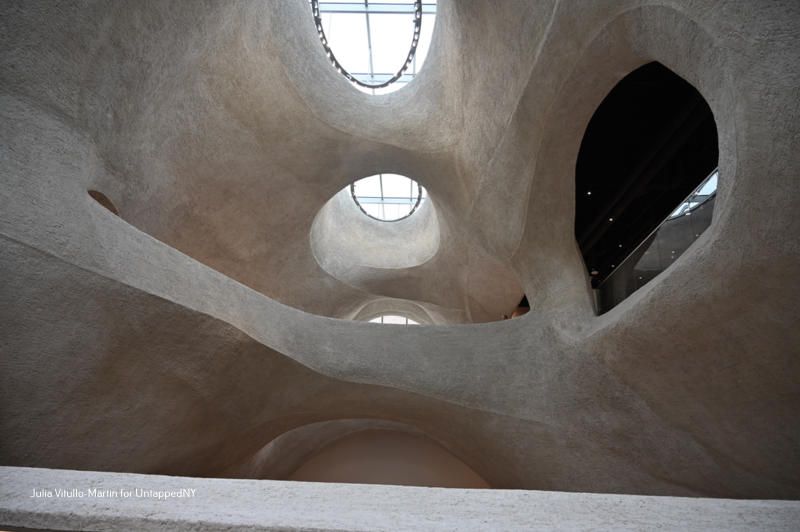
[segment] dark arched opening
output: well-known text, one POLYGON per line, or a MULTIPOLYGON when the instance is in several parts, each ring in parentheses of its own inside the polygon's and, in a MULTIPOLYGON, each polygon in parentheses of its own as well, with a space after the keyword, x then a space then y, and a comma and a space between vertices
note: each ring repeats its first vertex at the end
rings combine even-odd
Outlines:
POLYGON ((581 144, 576 166, 576 205, 575 234, 596 293, 598 312, 605 312, 662 271, 684 251, 710 223, 716 182, 718 143, 716 127, 712 111, 702 96, 693 86, 659 63, 653 62, 638 68, 620 81, 601 103, 590 121, 581 144))

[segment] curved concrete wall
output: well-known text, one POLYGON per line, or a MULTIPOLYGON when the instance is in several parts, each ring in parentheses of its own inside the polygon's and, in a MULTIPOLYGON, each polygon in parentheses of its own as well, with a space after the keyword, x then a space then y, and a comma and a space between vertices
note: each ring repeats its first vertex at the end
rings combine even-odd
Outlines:
POLYGON ((0 148, 3 160, 0 193, 0 403, 0 460, 2 464, 214 476, 248 463, 275 437, 311 423, 363 417, 411 425, 434 439, 496 487, 744 497, 800 497, 798 453, 800 260, 798 115, 800 9, 795 2, 442 2, 432 49, 420 78, 399 92, 374 99, 348 86, 327 64, 303 0, 274 3, 5 2, 0 19, 0 148), (588 279, 573 237, 574 161, 589 117, 612 86, 635 67, 657 60, 697 87, 714 111, 720 138, 720 183, 713 225, 673 266, 622 304, 599 318, 592 313, 588 279), (308 238, 316 212, 354 177, 381 171, 412 175, 426 186, 436 207, 441 247, 432 260, 397 275, 344 283, 318 267, 308 238), (431 323, 489 321, 514 309, 524 289, 533 309, 515 321, 401 328, 346 321, 375 300, 406 300, 439 317, 431 323), (120 208, 118 218, 88 197, 89 188, 103 192, 120 208))
POLYGON ((436 254, 440 246, 440 232, 434 206, 427 200, 410 217, 397 221, 387 222, 376 220, 364 215, 355 203, 349 186, 332 197, 316 216, 310 232, 311 246, 315 258, 322 268, 333 276, 345 282, 349 279, 356 283, 364 276, 362 269, 389 270, 389 275, 396 274, 394 270, 406 269, 423 265, 436 254))

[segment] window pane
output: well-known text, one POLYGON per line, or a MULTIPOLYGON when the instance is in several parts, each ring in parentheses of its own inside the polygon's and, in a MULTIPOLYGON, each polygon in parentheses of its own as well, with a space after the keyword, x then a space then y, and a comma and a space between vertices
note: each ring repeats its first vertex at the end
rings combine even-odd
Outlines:
POLYGON ((381 188, 379 175, 375 175, 360 180, 355 183, 355 190, 356 196, 376 197, 381 198, 381 188))
POLYGON ((415 74, 422 66, 428 53, 435 23, 435 15, 431 14, 425 14, 422 16, 420 37, 415 58, 415 74))
POLYGON ((366 18, 364 14, 337 13, 323 13, 321 16, 325 33, 330 47, 339 63, 349 72, 369 72, 369 52, 366 23, 366 18))
MULTIPOLYGON (((384 197, 391 198, 405 198, 410 200, 412 192, 412 182, 409 178, 393 174, 383 174, 383 185, 384 197)), ((415 196, 417 191, 413 191, 415 196)))
POLYGON ((373 63, 374 73, 394 74, 401 68, 407 56, 413 36, 414 24, 414 16, 410 14, 369 14, 372 43, 373 63))
POLYGON ((379 204, 362 204, 362 206, 369 215, 379 219, 384 219, 384 214, 383 205, 379 204))

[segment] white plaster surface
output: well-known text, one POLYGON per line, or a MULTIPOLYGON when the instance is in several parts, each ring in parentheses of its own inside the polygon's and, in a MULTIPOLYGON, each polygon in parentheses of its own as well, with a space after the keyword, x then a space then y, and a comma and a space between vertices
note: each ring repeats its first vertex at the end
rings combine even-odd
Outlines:
POLYGON ((800 521, 800 501, 742 500, 618 495, 512 490, 473 490, 370 485, 214 479, 5 467, 0 467, 0 525, 55 530, 247 530, 338 531, 505 530, 580 530, 771 531, 794 531, 800 521), (30 498, 33 488, 69 489, 128 490, 142 489, 166 492, 184 489, 196 490, 193 497, 162 499, 144 497, 94 498, 30 498))
POLYGON ((649 495, 800 499, 800 149, 800 3, 795 0, 502 0, 442 0, 427 64, 414 81, 398 92, 374 98, 350 87, 326 61, 305 0, 198 2, 191 0, 136 1, 4 0, 0 6, 0 457, 2 465, 214 477, 241 475, 281 478, 279 464, 297 460, 326 435, 324 421, 359 419, 403 423, 439 442, 494 487, 649 495), (588 120, 612 87, 635 68, 656 60, 695 86, 710 104, 719 132, 720 178, 713 224, 670 268, 609 313, 594 316, 587 272, 574 239, 575 161, 588 120), (401 173, 419 181, 430 193, 439 230, 409 268, 356 267, 334 254, 338 279, 314 260, 311 231, 316 215, 350 180, 379 172, 401 173), (402 299, 428 326, 382 326, 343 319, 390 311, 402 299), (533 309, 520 319, 482 323, 516 307, 522 286, 533 309), (87 196, 87 189, 100 190, 117 204, 118 218, 87 196), (292 446, 269 442, 302 427, 291 436, 308 440, 292 446))

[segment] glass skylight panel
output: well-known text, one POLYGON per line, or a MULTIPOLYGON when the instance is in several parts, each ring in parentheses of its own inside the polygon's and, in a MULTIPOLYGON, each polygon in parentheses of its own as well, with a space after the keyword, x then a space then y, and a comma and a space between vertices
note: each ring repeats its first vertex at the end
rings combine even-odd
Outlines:
POLYGON ((373 198, 380 199, 382 196, 381 174, 361 179, 354 184, 355 190, 355 196, 363 198, 373 198))
POLYGON ((368 215, 381 220, 386 219, 386 215, 383 204, 377 203, 365 203, 361 205, 368 215))
POLYGON ((369 43, 367 33, 367 28, 363 21, 363 14, 336 13, 334 14, 322 14, 323 25, 331 49, 335 51, 336 57, 340 64, 350 72, 369 72, 370 64, 369 43))
POLYGON ((418 183, 407 177, 395 174, 380 174, 358 180, 350 186, 353 199, 365 214, 382 221, 398 221, 411 215, 427 196, 425 190, 418 183))
POLYGON ((401 199, 406 203, 410 203, 414 196, 414 202, 417 193, 414 189, 414 182, 409 178, 404 176, 393 174, 381 174, 382 177, 383 191, 384 198, 396 198, 401 199))
POLYGON ((388 220, 395 220, 403 218, 409 214, 410 207, 393 204, 383 204, 383 219, 388 220))
POLYGON ((410 44, 414 34, 414 14, 368 14, 372 41, 373 73, 386 74, 390 77, 396 73, 407 59, 410 44))
POLYGON ((379 0, 374 2, 367 0, 310 0, 313 12, 318 11, 321 27, 320 38, 331 60, 358 89, 371 94, 384 94, 395 91, 410 82, 422 66, 429 48, 435 22, 436 1, 421 1, 421 15, 417 19, 417 3, 413 0, 379 0), (407 61, 412 45, 416 45, 411 62, 407 61), (419 21, 419 36, 414 40, 417 23, 419 21), (400 77, 390 83, 399 73, 400 77), (387 86, 378 86, 389 82, 387 86), (401 71, 408 62, 408 67, 401 71))
POLYGON ((403 316, 397 315, 388 314, 384 315, 378 316, 370 320, 371 323, 389 324, 408 325, 418 325, 419 323, 403 316))

